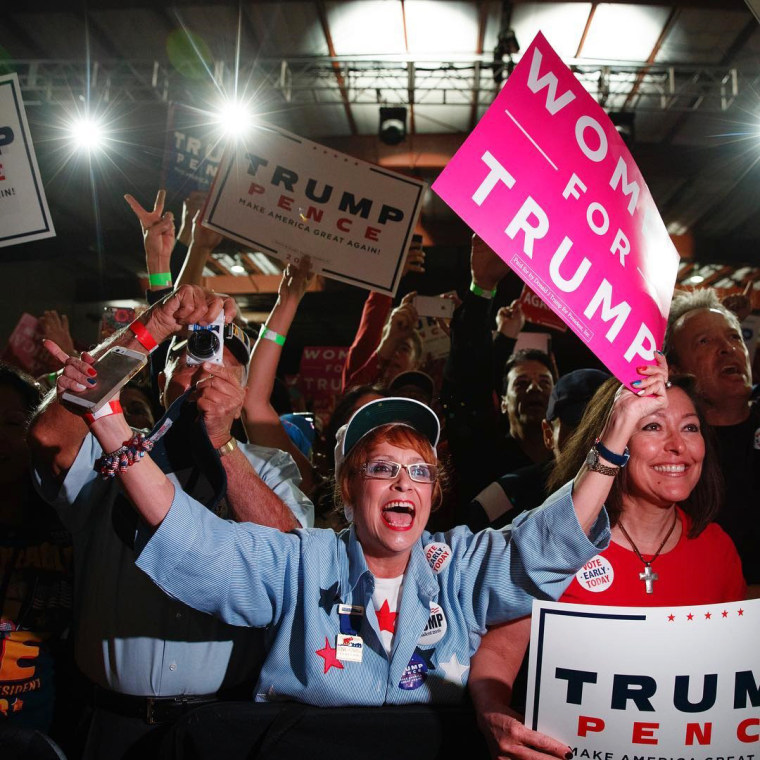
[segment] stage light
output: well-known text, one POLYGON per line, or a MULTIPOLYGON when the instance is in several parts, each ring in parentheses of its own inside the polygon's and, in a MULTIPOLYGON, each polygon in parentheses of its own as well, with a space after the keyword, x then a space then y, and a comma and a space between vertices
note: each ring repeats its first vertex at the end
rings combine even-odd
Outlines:
POLYGON ((91 153, 97 152, 104 149, 108 140, 107 131, 103 122, 96 118, 90 117, 79 117, 70 124, 68 128, 70 137, 77 149, 91 153))
POLYGON ((390 145, 397 145, 404 141, 406 137, 406 119, 407 111, 406 107, 380 107, 379 139, 385 144, 390 145))
POLYGON ((240 264, 235 264, 230 267, 229 271, 233 274, 237 275, 241 275, 246 274, 246 270, 244 266, 240 264))
POLYGON ((246 133, 253 123, 253 115, 250 107, 247 103, 237 100, 228 100, 219 111, 217 119, 225 135, 232 137, 241 137, 246 133))

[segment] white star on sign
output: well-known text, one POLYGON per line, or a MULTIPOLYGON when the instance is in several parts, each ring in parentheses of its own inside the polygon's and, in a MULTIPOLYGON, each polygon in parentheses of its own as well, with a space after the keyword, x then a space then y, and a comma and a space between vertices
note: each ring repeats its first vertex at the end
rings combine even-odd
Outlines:
POLYGON ((470 667, 469 665, 463 665, 459 663, 455 652, 449 662, 441 662, 440 666, 444 672, 446 680, 458 685, 462 685, 462 675, 466 673, 470 667))

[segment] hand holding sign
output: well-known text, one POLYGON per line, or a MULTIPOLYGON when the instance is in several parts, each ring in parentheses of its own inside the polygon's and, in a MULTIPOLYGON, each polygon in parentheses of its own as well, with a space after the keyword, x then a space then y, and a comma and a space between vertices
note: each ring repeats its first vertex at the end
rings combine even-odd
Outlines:
MULTIPOLYGON (((593 351, 626 384, 632 380, 638 365, 654 363, 654 350, 661 344, 678 266, 678 256, 642 176, 611 121, 549 45, 540 33, 534 40, 490 108, 432 187, 462 218, 593 351)), ((477 285, 485 289, 496 279, 477 285)))
POLYGON ((476 234, 472 234, 471 267, 472 280, 478 287, 488 291, 494 290, 502 279, 509 273, 510 268, 486 242, 476 234))

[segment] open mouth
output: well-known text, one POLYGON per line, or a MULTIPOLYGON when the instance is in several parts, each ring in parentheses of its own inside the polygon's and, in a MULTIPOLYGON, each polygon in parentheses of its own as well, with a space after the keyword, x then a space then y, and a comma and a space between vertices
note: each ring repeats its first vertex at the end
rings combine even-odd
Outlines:
POLYGON ((744 377, 744 372, 743 368, 737 365, 731 365, 723 367, 720 371, 720 375, 725 376, 737 376, 744 377))
POLYGON ((383 519, 387 526, 393 530, 402 531, 409 530, 414 524, 415 513, 414 506, 409 501, 396 501, 387 503, 383 508, 382 515, 383 519))
POLYGON ((683 475, 688 469, 687 465, 683 463, 677 464, 668 464, 654 465, 653 469, 657 472, 666 476, 675 477, 683 475))

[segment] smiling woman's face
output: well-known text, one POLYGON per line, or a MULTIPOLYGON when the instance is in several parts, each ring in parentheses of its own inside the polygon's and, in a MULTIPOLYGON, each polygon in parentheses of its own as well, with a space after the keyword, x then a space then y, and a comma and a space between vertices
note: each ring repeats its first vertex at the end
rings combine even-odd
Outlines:
POLYGON ((696 411, 688 395, 681 388, 672 388, 667 392, 668 406, 640 420, 637 430, 629 441, 630 460, 628 464, 627 499, 642 499, 649 503, 666 507, 685 500, 699 481, 705 454, 705 445, 696 411))
MULTIPOLYGON (((354 510, 354 521, 357 537, 361 545, 369 568, 377 577, 396 577, 403 574, 412 548, 419 540, 430 515, 434 484, 413 481, 403 466, 395 478, 387 480, 367 477, 360 471, 352 474, 348 483, 348 495, 354 510)), ((392 443, 383 437, 378 437, 367 446, 362 446, 362 455, 359 460, 359 466, 368 461, 384 461, 407 465, 418 463, 437 464, 430 447, 423 444, 413 446, 403 442, 392 443)))

